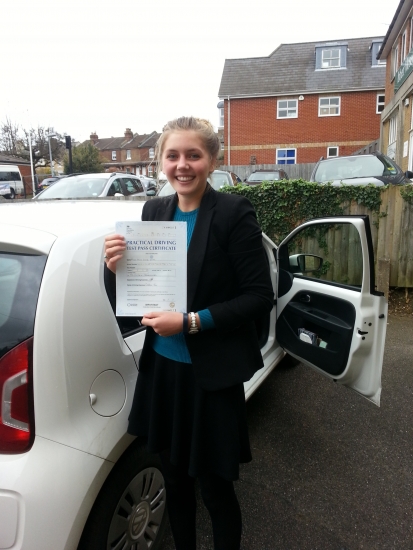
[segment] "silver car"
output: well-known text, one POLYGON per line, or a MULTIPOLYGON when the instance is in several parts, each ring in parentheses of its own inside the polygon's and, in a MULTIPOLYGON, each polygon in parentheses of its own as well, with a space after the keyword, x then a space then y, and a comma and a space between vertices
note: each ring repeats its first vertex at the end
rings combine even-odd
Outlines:
POLYGON ((138 177, 132 174, 124 173, 94 173, 69 176, 62 179, 58 180, 49 187, 37 195, 33 200, 60 199, 93 198, 111 196, 146 196, 155 195, 156 191, 151 187, 145 187, 138 177))

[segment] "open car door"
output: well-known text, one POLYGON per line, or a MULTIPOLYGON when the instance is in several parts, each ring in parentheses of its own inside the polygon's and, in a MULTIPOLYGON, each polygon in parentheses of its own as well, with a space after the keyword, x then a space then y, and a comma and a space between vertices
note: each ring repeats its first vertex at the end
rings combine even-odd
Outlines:
POLYGON ((282 242, 277 251, 278 283, 276 337, 281 346, 291 355, 332 379, 353 389, 379 406, 381 389, 381 376, 387 321, 387 304, 383 294, 375 290, 374 275, 374 257, 369 220, 368 216, 341 216, 311 220, 298 227, 282 242))

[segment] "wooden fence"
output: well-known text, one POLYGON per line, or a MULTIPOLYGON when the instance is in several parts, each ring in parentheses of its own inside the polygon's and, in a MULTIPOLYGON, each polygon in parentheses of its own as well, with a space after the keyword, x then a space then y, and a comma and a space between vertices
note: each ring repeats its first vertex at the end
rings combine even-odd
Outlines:
POLYGON ((413 288, 413 205, 404 200, 400 193, 400 186, 390 186, 382 194, 382 204, 380 210, 382 215, 378 218, 365 207, 356 203, 352 203, 345 213, 353 215, 358 214, 366 214, 370 217, 376 266, 376 281, 378 289, 387 294, 389 287, 413 288))

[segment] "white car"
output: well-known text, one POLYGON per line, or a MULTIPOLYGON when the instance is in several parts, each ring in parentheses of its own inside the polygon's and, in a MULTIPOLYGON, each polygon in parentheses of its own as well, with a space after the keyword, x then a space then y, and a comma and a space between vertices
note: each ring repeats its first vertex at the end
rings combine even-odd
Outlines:
MULTIPOLYGON (((234 186, 234 182, 230 172, 219 170, 214 170, 208 179, 215 190, 219 190, 225 186, 234 186)), ((173 194, 175 192, 170 182, 166 181, 166 182, 159 191, 158 196, 164 197, 173 194)))
POLYGON ((33 198, 33 200, 62 199, 94 198, 98 197, 115 196, 148 196, 156 194, 156 187, 143 184, 137 176, 123 172, 107 173, 75 174, 58 179, 33 198))
MULTIPOLYGON (((146 454, 139 440, 125 434, 137 373, 137 366, 145 333, 137 318, 116 318, 104 284, 103 238, 114 231, 115 222, 140 219, 143 202, 136 200, 112 201, 103 199, 86 201, 44 201, 2 202, 0 211, 0 548, 18 550, 83 550, 159 548, 165 524, 165 489, 157 458, 146 454)), ((308 221, 297 229, 278 247, 263 234, 263 241, 276 296, 272 312, 256 324, 265 366, 244 386, 247 399, 259 386, 287 353, 331 379, 353 389, 378 406, 380 398, 382 365, 387 319, 387 306, 384 296, 375 291, 372 244, 368 216, 352 216, 308 221)))

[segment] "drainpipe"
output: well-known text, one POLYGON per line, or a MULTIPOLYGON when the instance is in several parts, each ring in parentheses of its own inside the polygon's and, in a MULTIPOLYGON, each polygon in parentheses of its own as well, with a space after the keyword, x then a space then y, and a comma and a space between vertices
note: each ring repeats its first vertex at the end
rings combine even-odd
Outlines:
POLYGON ((228 102, 228 135, 227 139, 228 147, 228 166, 232 165, 231 164, 230 142, 230 97, 229 94, 227 98, 228 102))

